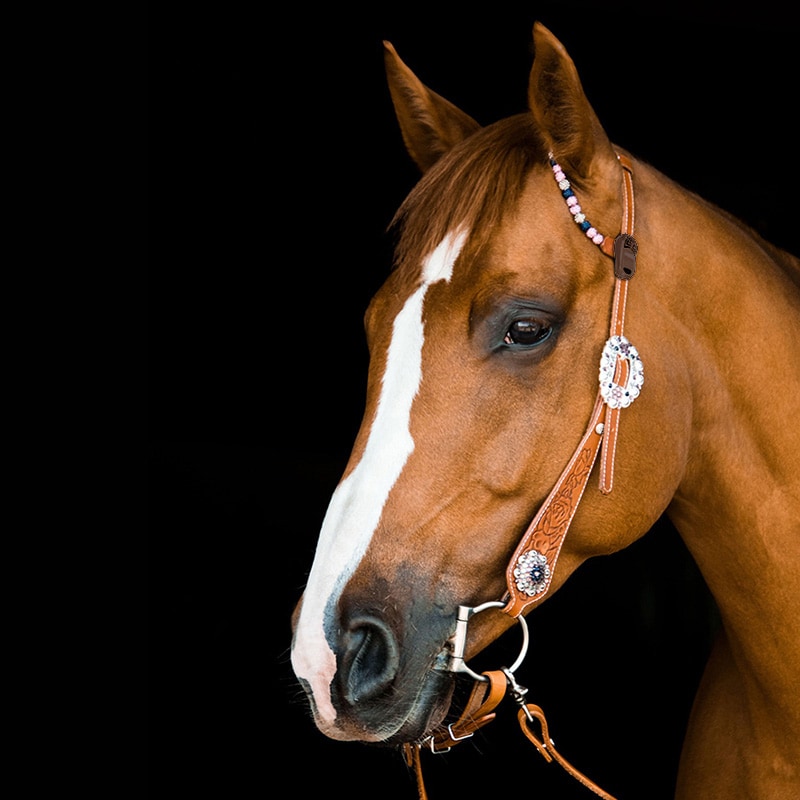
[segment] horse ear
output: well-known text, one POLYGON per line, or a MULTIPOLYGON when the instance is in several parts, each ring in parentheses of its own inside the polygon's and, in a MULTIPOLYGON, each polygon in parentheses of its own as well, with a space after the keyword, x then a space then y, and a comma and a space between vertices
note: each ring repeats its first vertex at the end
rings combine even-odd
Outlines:
POLYGON ((444 153, 481 127, 475 120, 448 101, 425 86, 399 57, 391 43, 384 41, 384 58, 390 93, 407 151, 424 174, 444 153))
POLYGON ((613 147, 585 95, 574 63, 561 43, 546 27, 536 22, 533 29, 534 59, 529 79, 528 96, 529 107, 539 127, 546 144, 569 175, 588 177, 592 166, 616 162, 613 147))

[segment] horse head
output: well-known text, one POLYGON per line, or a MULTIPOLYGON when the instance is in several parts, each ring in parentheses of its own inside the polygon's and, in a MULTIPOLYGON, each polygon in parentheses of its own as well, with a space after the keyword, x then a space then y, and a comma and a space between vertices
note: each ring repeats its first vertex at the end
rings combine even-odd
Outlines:
MULTIPOLYGON (((485 127, 420 82, 387 42, 384 58, 391 95, 405 144, 423 176, 396 214, 397 246, 394 268, 367 308, 365 323, 370 359, 365 413, 350 458, 326 514, 305 592, 294 614, 293 667, 311 702, 318 728, 330 738, 394 744, 423 738, 445 719, 455 680, 447 661, 458 607, 505 598, 507 566, 523 533, 552 490, 587 430, 598 392, 598 365, 614 311, 615 277, 613 263, 593 239, 615 236, 635 210, 627 206, 622 162, 584 94, 574 63, 550 31, 536 24, 526 112, 485 127), (580 217, 592 220, 588 237, 554 177, 554 164, 578 198, 580 217)), ((648 375, 640 398, 623 412, 615 457, 613 491, 599 491, 595 472, 574 513, 546 591, 530 607, 554 593, 586 559, 622 549, 651 529, 680 484, 688 445, 687 379, 663 334, 673 323, 654 294, 644 289, 627 311, 626 333, 642 355, 648 375)), ((515 623, 512 617, 495 610, 476 616, 470 626, 465 658, 471 658, 515 623)), ((654 235, 644 219, 639 227, 650 248, 654 235)), ((648 250, 642 246, 640 273, 648 268, 648 250)))

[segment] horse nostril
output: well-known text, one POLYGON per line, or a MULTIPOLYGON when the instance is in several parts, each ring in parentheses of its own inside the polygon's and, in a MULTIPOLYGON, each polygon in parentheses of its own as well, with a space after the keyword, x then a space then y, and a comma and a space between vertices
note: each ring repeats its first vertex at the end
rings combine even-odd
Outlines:
POLYGON ((343 688, 344 699, 352 705, 373 698, 390 686, 396 676, 399 664, 399 648, 395 637, 387 625, 379 619, 372 617, 360 617, 352 621, 342 637, 343 653, 342 666, 340 672, 343 688))

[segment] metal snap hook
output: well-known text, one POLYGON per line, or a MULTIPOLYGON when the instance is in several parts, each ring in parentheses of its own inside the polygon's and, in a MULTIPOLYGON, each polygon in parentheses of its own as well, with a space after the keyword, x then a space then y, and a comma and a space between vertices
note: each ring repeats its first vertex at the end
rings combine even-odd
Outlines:
MULTIPOLYGON (((454 672, 462 672, 481 682, 488 682, 489 678, 474 671, 466 664, 464 657, 469 619, 476 614, 491 608, 504 608, 506 604, 500 601, 490 601, 474 607, 460 605, 458 609, 455 633, 450 641, 452 645, 452 651, 449 659, 448 670, 454 672)), ((506 674, 513 673, 521 664, 527 653, 529 642, 529 632, 526 619, 521 615, 515 617, 522 629, 522 646, 518 656, 511 666, 503 669, 506 674)))

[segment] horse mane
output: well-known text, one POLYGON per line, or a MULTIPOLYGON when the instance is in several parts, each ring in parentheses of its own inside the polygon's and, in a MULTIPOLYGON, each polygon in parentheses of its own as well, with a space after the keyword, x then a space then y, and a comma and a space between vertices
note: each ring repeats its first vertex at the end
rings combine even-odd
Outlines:
POLYGON ((399 235, 393 269, 413 270, 435 248, 448 232, 464 226, 470 231, 470 243, 478 249, 485 244, 492 230, 519 198, 527 176, 536 164, 546 165, 546 151, 537 132, 533 118, 528 112, 509 117, 477 131, 457 145, 426 172, 399 208, 388 228, 399 235))

